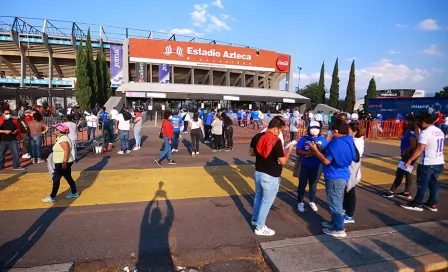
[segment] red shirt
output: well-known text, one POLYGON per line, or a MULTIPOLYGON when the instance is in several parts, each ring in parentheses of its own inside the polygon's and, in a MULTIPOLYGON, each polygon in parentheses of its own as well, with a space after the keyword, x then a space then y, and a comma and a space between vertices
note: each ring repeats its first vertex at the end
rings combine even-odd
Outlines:
POLYGON ((164 120, 162 124, 162 130, 163 136, 165 136, 169 139, 167 140, 171 140, 174 134, 174 128, 172 123, 168 120, 164 120))
POLYGON ((443 116, 440 112, 437 116, 437 118, 435 124, 440 125, 442 124, 443 120, 443 116))

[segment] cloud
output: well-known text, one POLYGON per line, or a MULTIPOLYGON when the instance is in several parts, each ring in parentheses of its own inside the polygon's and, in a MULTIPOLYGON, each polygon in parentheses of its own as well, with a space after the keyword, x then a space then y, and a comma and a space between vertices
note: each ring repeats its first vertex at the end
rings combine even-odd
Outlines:
POLYGON ((194 4, 193 6, 196 11, 200 11, 204 10, 208 8, 208 5, 204 3, 205 4, 194 4))
POLYGON ((400 51, 390 50, 387 52, 391 55, 395 55, 400 54, 402 53, 400 51))
POLYGON ((191 13, 190 12, 191 17, 193 20, 195 26, 202 26, 207 20, 207 12, 206 10, 202 10, 200 11, 196 10, 191 13))
POLYGON ((222 4, 222 0, 216 0, 212 2, 212 5, 220 8, 224 8, 224 6, 222 4))
POLYGON ((230 31, 231 30, 229 26, 224 22, 220 20, 214 15, 207 15, 211 22, 208 26, 206 30, 207 31, 209 32, 215 30, 221 31, 219 30, 223 29, 230 31))
POLYGON ((176 29, 173 29, 168 33, 173 34, 174 34, 190 36, 202 37, 204 36, 203 33, 200 33, 196 32, 192 29, 182 28, 184 29, 180 29, 174 28, 176 29))
POLYGON ((396 27, 401 28, 407 28, 408 26, 407 25, 397 24, 396 23, 396 27))
POLYGON ((437 56, 441 56, 445 54, 440 50, 436 44, 431 44, 429 47, 429 48, 422 50, 423 53, 428 55, 437 56))
POLYGON ((434 72, 439 73, 443 73, 444 71, 444 69, 440 68, 432 68, 431 70, 434 72))
POLYGON ((424 30, 433 31, 442 29, 442 27, 440 27, 434 19, 428 19, 421 21, 416 27, 422 30, 424 30))
POLYGON ((230 16, 231 15, 225 14, 221 14, 221 18, 224 20, 227 20, 230 16))

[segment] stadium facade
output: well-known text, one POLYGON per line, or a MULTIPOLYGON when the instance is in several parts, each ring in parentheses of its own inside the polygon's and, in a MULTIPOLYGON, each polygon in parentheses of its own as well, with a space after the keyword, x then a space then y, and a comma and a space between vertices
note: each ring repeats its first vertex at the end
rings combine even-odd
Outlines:
POLYGON ((74 104, 73 91, 75 83, 76 51, 81 42, 85 43, 87 30, 91 30, 94 56, 101 50, 105 54, 111 73, 111 85, 117 96, 122 96, 126 103, 150 105, 154 107, 170 107, 178 105, 221 107, 252 106, 270 109, 300 107, 304 109, 310 106, 309 99, 292 92, 293 67, 291 55, 217 41, 166 33, 125 28, 52 20, 11 17, 0 17, 0 98, 11 101, 26 101, 31 104, 44 100, 57 107, 66 107, 74 104), (280 91, 280 83, 286 79, 286 91, 280 91))

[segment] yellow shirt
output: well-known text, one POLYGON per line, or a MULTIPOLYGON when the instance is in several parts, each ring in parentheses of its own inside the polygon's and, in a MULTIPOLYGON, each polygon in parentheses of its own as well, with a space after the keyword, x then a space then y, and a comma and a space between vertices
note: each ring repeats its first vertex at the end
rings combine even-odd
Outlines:
POLYGON ((63 163, 64 159, 64 151, 61 145, 59 145, 63 142, 68 142, 70 147, 69 150, 70 154, 69 157, 68 162, 73 162, 74 160, 73 155, 71 150, 72 150, 71 146, 72 144, 70 139, 69 139, 67 135, 60 135, 56 140, 56 142, 53 147, 53 159, 54 163, 63 163))

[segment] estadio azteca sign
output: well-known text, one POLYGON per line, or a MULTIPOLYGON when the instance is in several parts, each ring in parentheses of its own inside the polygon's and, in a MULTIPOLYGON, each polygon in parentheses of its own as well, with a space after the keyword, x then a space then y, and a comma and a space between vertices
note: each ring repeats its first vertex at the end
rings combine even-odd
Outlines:
POLYGON ((138 39, 130 38, 130 61, 153 63, 204 67, 260 71, 281 72, 288 72, 290 64, 290 56, 278 53, 273 51, 259 50, 241 47, 210 44, 191 42, 185 42, 145 39, 138 39))

